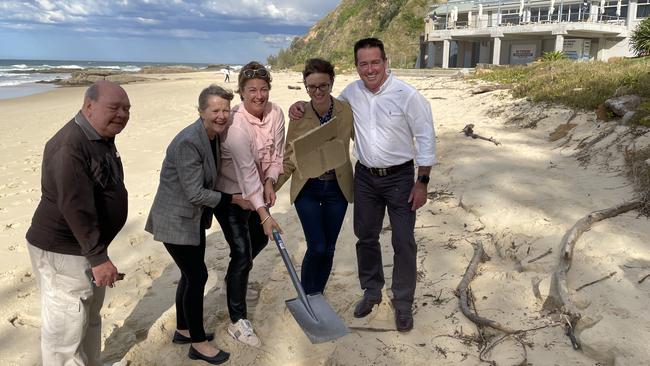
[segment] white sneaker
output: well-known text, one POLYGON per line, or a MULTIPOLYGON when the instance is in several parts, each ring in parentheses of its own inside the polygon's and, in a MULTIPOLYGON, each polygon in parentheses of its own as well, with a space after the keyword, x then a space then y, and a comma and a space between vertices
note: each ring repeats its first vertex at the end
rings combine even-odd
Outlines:
POLYGON ((235 323, 230 324, 228 327, 228 332, 234 339, 239 341, 250 346, 257 347, 261 346, 261 342, 255 333, 253 328, 250 322, 246 319, 241 319, 235 323))

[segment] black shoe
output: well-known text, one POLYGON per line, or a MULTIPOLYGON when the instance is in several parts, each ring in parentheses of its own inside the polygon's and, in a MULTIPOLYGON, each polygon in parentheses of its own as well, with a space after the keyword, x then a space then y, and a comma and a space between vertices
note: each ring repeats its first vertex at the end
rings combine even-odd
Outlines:
POLYGON ((413 317, 411 309, 404 310, 396 309, 395 311, 395 315, 396 329, 400 332, 407 332, 413 329, 413 317))
POLYGON ((381 298, 376 299, 372 299, 365 295, 364 295, 362 299, 357 303, 354 310, 354 314, 353 314, 355 318, 362 318, 366 316, 371 313, 374 306, 381 303, 381 298))
POLYGON ((222 364, 228 360, 230 355, 228 352, 221 350, 214 356, 210 357, 204 355, 200 353, 191 346, 189 347, 188 357, 193 360, 202 360, 214 365, 222 364))
MULTIPOLYGON (((181 334, 177 331, 175 331, 172 341, 173 343, 178 344, 187 344, 192 342, 191 338, 185 336, 181 334)), ((206 333, 206 340, 211 342, 214 338, 214 333, 206 333)))

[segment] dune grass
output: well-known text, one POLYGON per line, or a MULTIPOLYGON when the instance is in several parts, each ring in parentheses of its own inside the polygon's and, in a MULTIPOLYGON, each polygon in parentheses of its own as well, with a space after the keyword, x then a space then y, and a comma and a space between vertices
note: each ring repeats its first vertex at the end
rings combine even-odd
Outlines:
POLYGON ((644 98, 650 98, 650 57, 627 59, 607 63, 595 61, 591 62, 577 62, 569 60, 539 61, 527 66, 497 67, 490 72, 476 76, 481 79, 495 82, 513 84, 512 92, 515 97, 528 97, 535 102, 548 102, 562 104, 572 108, 589 109, 595 109, 608 98, 614 95, 617 89, 626 88, 626 94, 636 94, 644 98))

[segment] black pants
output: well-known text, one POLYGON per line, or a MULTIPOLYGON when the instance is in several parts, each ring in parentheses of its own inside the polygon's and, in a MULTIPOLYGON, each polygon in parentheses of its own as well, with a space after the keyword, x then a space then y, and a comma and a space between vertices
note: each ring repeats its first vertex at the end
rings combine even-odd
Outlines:
POLYGON ((203 324, 203 297, 205 285, 207 281, 208 274, 204 259, 206 246, 205 239, 205 230, 201 229, 201 237, 199 245, 195 246, 189 245, 177 245, 168 243, 164 243, 165 247, 181 271, 181 277, 178 283, 175 300, 176 308, 177 329, 182 330, 189 329, 190 336, 193 342, 202 342, 206 340, 206 336, 203 324))
POLYGON ((375 176, 357 162, 354 178, 354 232, 358 239, 356 246, 359 278, 361 287, 370 299, 378 299, 381 295, 381 290, 385 283, 383 269, 381 248, 379 238, 386 209, 387 208, 392 230, 393 264, 392 284, 393 302, 394 307, 398 309, 410 309, 413 302, 416 283, 417 259, 417 250, 414 236, 415 214, 408 199, 414 183, 414 169, 412 165, 402 167, 387 176, 375 176))
POLYGON ((230 319, 234 323, 241 319, 247 319, 246 294, 249 274, 253 266, 253 260, 268 243, 268 238, 264 233, 259 214, 255 211, 245 210, 235 204, 231 204, 223 210, 215 211, 215 215, 222 229, 226 240, 230 247, 230 260, 226 275, 227 295, 227 301, 230 319))

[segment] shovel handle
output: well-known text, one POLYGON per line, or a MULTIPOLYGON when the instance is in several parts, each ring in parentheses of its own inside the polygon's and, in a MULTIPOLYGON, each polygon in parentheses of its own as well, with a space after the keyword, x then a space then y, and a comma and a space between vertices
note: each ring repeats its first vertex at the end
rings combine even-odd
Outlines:
POLYGON ((288 271, 293 284, 298 294, 298 298, 304 305, 310 313, 310 315, 315 316, 307 299, 306 294, 298 278, 297 274, 290 258, 286 249, 286 247, 278 231, 273 228, 273 236, 282 258, 288 271))

